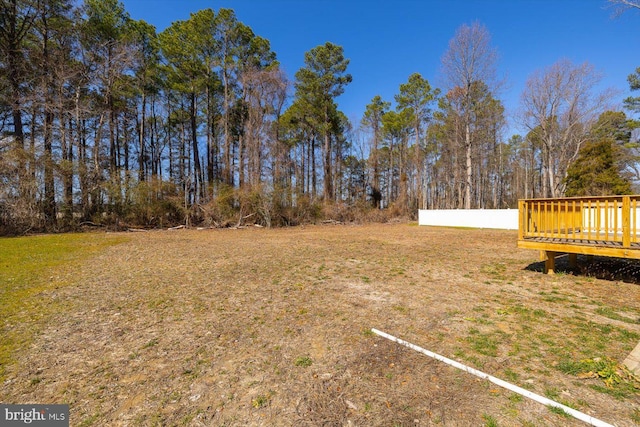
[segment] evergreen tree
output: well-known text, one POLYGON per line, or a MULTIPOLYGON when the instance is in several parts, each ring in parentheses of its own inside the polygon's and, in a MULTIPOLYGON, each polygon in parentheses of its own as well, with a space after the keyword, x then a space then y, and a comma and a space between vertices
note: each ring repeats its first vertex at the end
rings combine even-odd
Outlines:
POLYGON ((624 112, 606 112, 601 115, 596 123, 592 128, 592 138, 587 141, 581 149, 576 160, 568 167, 566 182, 566 196, 599 196, 631 194, 631 183, 623 174, 622 153, 625 144, 629 142, 631 133, 624 112))
MULTIPOLYGON (((71 10, 72 5, 70 0, 47 0, 42 2, 34 26, 34 33, 36 41, 32 54, 32 59, 36 65, 34 74, 37 80, 34 97, 43 116, 42 131, 43 148, 42 163, 44 187, 44 197, 42 201, 42 212, 47 226, 54 226, 56 221, 56 206, 55 193, 54 166, 60 162, 54 152, 54 139, 58 134, 62 151, 62 159, 69 161, 68 144, 66 138, 66 100, 64 99, 67 95, 65 86, 69 85, 69 79, 72 73, 70 61, 73 38, 70 34, 72 26, 71 10)), ((68 190, 71 185, 71 177, 66 173, 62 175, 65 181, 66 197, 66 206, 65 213, 68 220, 72 210, 72 201, 68 190)))
POLYGON ((131 28, 132 36, 137 52, 134 68, 135 76, 133 83, 133 97, 137 98, 139 113, 137 118, 138 146, 138 180, 142 182, 146 180, 149 174, 156 176, 160 170, 160 151, 156 145, 148 143, 148 125, 147 120, 148 100, 150 96, 157 95, 161 90, 160 55, 159 39, 154 26, 142 21, 132 21, 131 28))
POLYGON ((389 110, 390 103, 382 100, 380 96, 376 95, 367 106, 361 122, 363 126, 371 130, 373 134, 371 142, 369 160, 372 170, 372 175, 370 181, 371 192, 370 196, 374 208, 380 208, 382 196, 380 181, 380 175, 378 155, 382 140, 382 117, 389 110))
POLYGON ((133 21, 119 0, 85 0, 83 9, 85 18, 81 25, 80 39, 90 76, 94 102, 92 112, 97 119, 93 151, 93 173, 94 183, 93 205, 101 206, 103 202, 103 192, 107 197, 107 209, 118 215, 122 215, 125 199, 122 191, 123 165, 127 164, 128 146, 129 142, 120 136, 125 132, 121 124, 126 115, 127 102, 131 93, 129 81, 131 69, 135 61, 135 49, 132 38, 131 26, 133 21), (104 180, 103 155, 103 145, 105 122, 107 130, 108 182, 104 180))
POLYGON ((335 196, 333 181, 332 140, 331 130, 338 118, 335 98, 342 94, 346 85, 352 81, 351 75, 346 72, 349 62, 344 56, 343 48, 332 43, 328 42, 323 45, 318 46, 305 53, 305 66, 296 73, 296 97, 303 99, 307 106, 311 108, 314 123, 323 139, 324 199, 328 202, 334 200, 335 196))
POLYGON ((23 108, 26 101, 25 86, 29 76, 32 64, 29 64, 29 37, 40 7, 37 0, 1 0, 0 5, 0 72, 8 84, 7 99, 6 103, 10 105, 13 124, 12 135, 17 147, 23 148, 24 140, 23 117, 24 113, 23 108))
POLYGON ((383 160, 387 167, 387 169, 384 174, 386 178, 386 190, 382 192, 386 197, 386 207, 395 202, 401 213, 405 213, 407 193, 407 173, 406 168, 408 149, 408 142, 412 129, 412 115, 410 110, 406 109, 398 111, 388 111, 382 117, 383 133, 384 143, 386 150, 382 150, 386 155, 383 160))
MULTIPOLYGON (((423 140, 423 127, 431 120, 433 104, 437 102, 437 98, 440 93, 440 89, 432 89, 428 81, 422 77, 419 73, 414 73, 409 78, 407 83, 400 85, 400 92, 395 97, 398 110, 407 110, 413 123, 413 132, 414 146, 407 150, 409 156, 404 172, 408 177, 409 169, 415 170, 418 180, 414 186, 421 186, 426 187, 428 178, 425 162, 426 160, 426 146, 423 140)), ((418 191, 418 198, 415 200, 406 200, 406 209, 412 209, 425 205, 424 191, 418 191)), ((409 183, 407 180, 403 186, 408 187, 409 183)), ((401 193, 409 191, 409 188, 405 188, 401 193)))
POLYGON ((213 79, 214 57, 216 49, 212 34, 215 30, 215 15, 212 9, 205 9, 192 14, 187 21, 175 21, 159 35, 160 49, 167 62, 168 81, 166 83, 168 89, 177 95, 180 103, 188 113, 187 127, 188 138, 183 138, 181 153, 191 152, 192 162, 186 159, 187 167, 180 167, 179 180, 185 192, 191 193, 195 202, 199 201, 204 194, 199 142, 198 138, 200 109, 199 102, 204 94, 209 94, 209 86, 213 79), (190 170, 193 164, 193 174, 185 173, 185 169, 190 170), (187 139, 190 143, 190 147, 183 146, 187 139))
MULTIPOLYGON (((625 108, 637 114, 640 114, 640 97, 627 97, 624 101, 625 108)), ((628 80, 631 91, 635 91, 640 90, 640 66, 633 73, 628 76, 628 80)))

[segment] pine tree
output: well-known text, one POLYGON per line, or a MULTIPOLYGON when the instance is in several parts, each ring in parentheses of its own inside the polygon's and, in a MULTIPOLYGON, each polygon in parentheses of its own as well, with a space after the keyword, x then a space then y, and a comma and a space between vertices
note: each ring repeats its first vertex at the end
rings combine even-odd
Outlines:
POLYGON ((367 106, 361 122, 363 126, 370 129, 373 133, 371 143, 369 159, 372 169, 372 176, 370 180, 371 192, 370 196, 374 208, 380 208, 382 197, 380 181, 380 175, 378 155, 382 140, 382 116, 389 110, 390 103, 382 100, 380 96, 376 95, 367 106))
POLYGON ((333 201, 335 195, 333 183, 332 140, 331 130, 338 118, 336 105, 334 99, 344 92, 344 87, 353 80, 351 75, 345 72, 350 61, 344 57, 343 47, 328 42, 323 45, 318 46, 305 53, 305 66, 296 73, 296 97, 304 99, 306 105, 312 109, 311 113, 314 117, 316 126, 323 139, 324 193, 325 202, 333 201))

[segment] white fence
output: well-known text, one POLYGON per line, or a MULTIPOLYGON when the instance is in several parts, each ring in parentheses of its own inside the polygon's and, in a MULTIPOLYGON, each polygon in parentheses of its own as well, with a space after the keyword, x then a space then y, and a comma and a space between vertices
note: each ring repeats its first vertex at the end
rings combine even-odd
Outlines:
POLYGON ((450 210, 419 210, 419 225, 440 226, 465 227, 478 228, 505 229, 514 230, 518 230, 518 209, 472 209, 468 210, 458 209, 452 209, 450 210))

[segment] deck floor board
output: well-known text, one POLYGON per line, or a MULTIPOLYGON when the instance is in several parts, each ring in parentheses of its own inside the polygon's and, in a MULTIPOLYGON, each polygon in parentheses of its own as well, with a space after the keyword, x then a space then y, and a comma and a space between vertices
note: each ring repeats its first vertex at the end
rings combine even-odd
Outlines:
MULTIPOLYGON (((524 240, 528 240, 543 243, 547 242, 548 243, 576 244, 581 245, 609 246, 610 247, 621 247, 623 242, 619 241, 592 240, 586 239, 572 239, 556 237, 545 237, 537 236, 535 237, 525 237, 524 240)), ((640 242, 631 242, 631 247, 640 247, 640 242)))

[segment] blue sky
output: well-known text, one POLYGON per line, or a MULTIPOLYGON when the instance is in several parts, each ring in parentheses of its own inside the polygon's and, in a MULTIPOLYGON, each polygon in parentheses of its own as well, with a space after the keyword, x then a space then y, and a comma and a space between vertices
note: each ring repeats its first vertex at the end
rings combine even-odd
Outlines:
MULTIPOLYGON (((602 86, 619 90, 618 102, 629 95, 627 78, 640 64, 640 12, 632 9, 617 17, 607 0, 367 0, 121 0, 133 19, 142 19, 156 26, 159 32, 176 20, 188 19, 190 13, 206 8, 233 8, 239 20, 252 28, 255 33, 269 40, 290 80, 303 64, 304 52, 328 41, 343 46, 353 81, 338 100, 340 109, 357 125, 365 108, 376 94, 390 102, 411 73, 418 72, 435 87, 441 87, 440 75, 441 59, 458 27, 478 21, 486 26, 499 53, 498 71, 506 78, 507 84, 499 96, 506 106, 508 114, 513 115, 519 107, 519 99, 527 79, 534 71, 543 69, 564 57, 576 63, 589 62, 604 75, 602 86)), ((516 121, 511 120, 506 137, 520 130, 516 121)))

